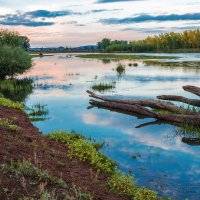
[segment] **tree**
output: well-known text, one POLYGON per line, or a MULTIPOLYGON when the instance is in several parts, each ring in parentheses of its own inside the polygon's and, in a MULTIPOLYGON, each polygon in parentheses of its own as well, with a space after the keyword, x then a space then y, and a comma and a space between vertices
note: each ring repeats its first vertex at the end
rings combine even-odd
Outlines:
POLYGON ((103 50, 104 50, 111 44, 111 40, 107 38, 103 38, 105 39, 101 39, 103 40, 97 43, 98 46, 98 49, 103 50))
POLYGON ((22 48, 18 47, 13 47, 5 45, 0 47, 0 79, 4 79, 8 76, 10 76, 12 77, 18 74, 22 74, 23 73, 27 70, 31 68, 32 64, 31 58, 22 48))
POLYGON ((30 43, 29 39, 25 36, 18 35, 20 34, 17 32, 5 30, 0 30, 0 44, 1 46, 6 45, 13 47, 18 47, 22 48, 27 51, 30 47, 30 43))

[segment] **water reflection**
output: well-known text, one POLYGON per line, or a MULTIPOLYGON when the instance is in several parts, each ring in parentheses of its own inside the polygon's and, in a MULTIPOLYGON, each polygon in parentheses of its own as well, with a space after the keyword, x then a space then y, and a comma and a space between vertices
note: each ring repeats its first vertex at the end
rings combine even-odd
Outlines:
MULTIPOLYGON (((189 97, 195 96, 180 89, 184 85, 200 85, 199 69, 193 68, 188 69, 181 67, 176 68, 155 66, 147 66, 141 61, 137 61, 138 67, 128 67, 129 61, 121 61, 126 67, 126 74, 119 79, 113 70, 116 66, 117 62, 105 61, 83 59, 72 56, 66 58, 66 55, 62 54, 49 57, 35 58, 34 60, 35 64, 32 70, 22 77, 29 77, 34 79, 35 88, 33 92, 26 101, 26 105, 30 107, 38 103, 47 105, 49 112, 48 116, 50 119, 46 121, 33 122, 42 132, 47 133, 51 131, 60 129, 75 130, 98 141, 104 141, 109 145, 102 148, 105 153, 120 164, 120 168, 127 172, 131 171, 134 173, 139 185, 143 185, 157 190, 162 196, 170 196, 180 200, 190 197, 189 199, 199 199, 200 195, 197 188, 200 186, 200 172, 199 168, 200 164, 200 147, 189 145, 182 142, 182 137, 177 136, 173 125, 156 122, 152 119, 146 119, 142 116, 134 116, 96 108, 91 109, 87 109, 89 98, 85 91, 91 88, 91 85, 97 81, 116 81, 116 88, 111 92, 103 90, 103 94, 112 98, 139 99, 144 98, 149 99, 161 94, 177 94, 189 97)), ((180 60, 190 60, 198 59, 199 54, 180 54, 183 56, 180 60)))

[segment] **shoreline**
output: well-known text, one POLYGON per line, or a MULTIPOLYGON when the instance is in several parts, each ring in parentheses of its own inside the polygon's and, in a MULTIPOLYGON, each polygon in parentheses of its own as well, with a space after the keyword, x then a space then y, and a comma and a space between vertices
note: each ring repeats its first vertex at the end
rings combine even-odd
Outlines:
POLYGON ((136 183, 132 181, 131 177, 124 174, 115 169, 115 164, 108 158, 99 152, 99 148, 98 144, 93 143, 82 136, 78 134, 74 133, 59 132, 50 134, 48 137, 42 134, 37 128, 33 126, 28 116, 23 110, 22 105, 0 97, 0 173, 0 177, 2 181, 1 186, 0 198, 5 199, 9 197, 9 199, 17 199, 22 198, 37 199, 44 195, 55 196, 55 199, 64 199, 64 196, 69 196, 73 199, 81 195, 83 200, 90 199, 115 200, 127 200, 131 199, 140 200, 150 199, 161 200, 154 192, 145 188, 137 188, 136 183), (82 155, 83 149, 88 153, 82 155), (94 152, 92 155, 90 151, 94 152))

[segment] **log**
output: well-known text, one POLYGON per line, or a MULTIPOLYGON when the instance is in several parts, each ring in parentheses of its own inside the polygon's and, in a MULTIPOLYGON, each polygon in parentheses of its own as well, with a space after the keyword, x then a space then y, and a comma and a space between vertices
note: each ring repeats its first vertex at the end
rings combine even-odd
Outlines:
POLYGON ((93 106, 102 107, 106 109, 110 109, 111 108, 113 109, 127 111, 142 115, 143 115, 149 118, 155 118, 155 119, 168 121, 174 123, 184 123, 193 124, 195 125, 200 124, 200 116, 198 115, 189 115, 167 114, 163 114, 157 113, 141 106, 139 105, 128 105, 119 103, 111 102, 104 102, 93 100, 90 101, 90 102, 93 106))
POLYGON ((200 145, 200 139, 198 138, 189 138, 183 137, 182 140, 182 142, 187 144, 190 145, 195 146, 200 145))
POLYGON ((87 89, 87 93, 91 94, 89 96, 94 98, 109 102, 113 102, 118 103, 130 105, 138 105, 148 107, 155 109, 159 109, 168 111, 174 113, 182 114, 183 113, 187 113, 193 115, 200 115, 200 113, 194 111, 190 111, 186 109, 178 107, 179 106, 172 105, 165 102, 163 102, 155 100, 121 100, 117 99, 109 98, 95 94, 95 93, 88 90, 87 89))
POLYGON ((183 86, 183 89, 188 92, 192 93, 198 96, 200 96, 200 88, 195 86, 187 85, 188 86, 183 86))
POLYGON ((162 100, 166 100, 180 102, 188 104, 195 106, 196 106, 200 107, 200 100, 194 99, 190 99, 185 97, 173 95, 160 95, 162 96, 157 96, 158 99, 162 100))

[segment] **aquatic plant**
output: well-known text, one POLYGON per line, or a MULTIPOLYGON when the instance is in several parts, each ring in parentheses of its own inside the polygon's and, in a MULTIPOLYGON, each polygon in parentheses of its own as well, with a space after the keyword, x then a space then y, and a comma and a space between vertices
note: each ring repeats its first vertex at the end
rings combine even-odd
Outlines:
POLYGON ((126 66, 120 63, 118 63, 116 69, 115 69, 118 75, 119 76, 120 76, 125 73, 126 68, 124 67, 126 66))
POLYGON ((31 121, 35 122, 36 121, 43 121, 47 119, 45 116, 47 116, 49 112, 47 108, 46 109, 47 105, 44 105, 39 103, 34 105, 30 108, 27 107, 26 110, 31 121))
POLYGON ((98 83, 94 83, 91 87, 93 90, 103 92, 101 91, 111 90, 115 88, 115 86, 116 82, 102 82, 98 83))

